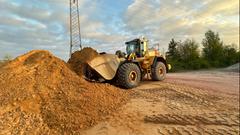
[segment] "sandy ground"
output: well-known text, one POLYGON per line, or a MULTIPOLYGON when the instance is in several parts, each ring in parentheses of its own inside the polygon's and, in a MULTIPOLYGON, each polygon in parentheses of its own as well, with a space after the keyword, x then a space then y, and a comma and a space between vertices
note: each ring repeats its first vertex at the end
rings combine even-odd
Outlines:
POLYGON ((83 134, 90 135, 164 135, 168 134, 179 135, 186 135, 190 134, 199 135, 203 134, 206 135, 223 135, 232 134, 239 135, 239 73, 215 71, 200 71, 198 72, 176 73, 170 73, 165 81, 161 82, 144 81, 139 88, 129 91, 131 94, 131 100, 116 113, 97 125, 87 130, 83 131, 83 134))

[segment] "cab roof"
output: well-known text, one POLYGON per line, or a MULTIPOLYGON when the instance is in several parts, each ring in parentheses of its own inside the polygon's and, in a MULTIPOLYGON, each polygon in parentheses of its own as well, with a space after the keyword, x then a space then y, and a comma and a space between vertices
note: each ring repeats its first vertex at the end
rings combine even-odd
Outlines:
POLYGON ((140 39, 139 38, 126 42, 124 43, 127 44, 134 42, 140 42, 140 39))

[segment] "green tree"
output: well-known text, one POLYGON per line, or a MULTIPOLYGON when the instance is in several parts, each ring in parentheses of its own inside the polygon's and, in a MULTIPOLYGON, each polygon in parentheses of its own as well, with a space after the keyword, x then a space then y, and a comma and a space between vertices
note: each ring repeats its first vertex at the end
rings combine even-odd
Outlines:
POLYGON ((239 62, 239 55, 235 46, 237 46, 233 44, 231 45, 227 45, 223 47, 223 56, 222 65, 225 66, 229 66, 238 62, 239 62))
POLYGON ((207 60, 208 60, 211 65, 215 67, 221 66, 221 61, 223 57, 223 43, 219 37, 219 34, 217 33, 212 32, 214 31, 208 30, 205 34, 205 38, 203 39, 202 44, 204 48, 203 49, 203 57, 207 60))
POLYGON ((167 58, 172 59, 177 59, 179 55, 177 48, 177 47, 179 43, 180 42, 176 42, 173 38, 170 42, 168 47, 167 58))
POLYGON ((166 56, 168 63, 172 65, 172 69, 171 72, 177 71, 179 70, 183 70, 184 68, 183 69, 183 64, 180 59, 180 53, 178 49, 178 47, 179 47, 181 43, 180 41, 178 42, 177 42, 173 39, 172 39, 169 44, 168 51, 167 50, 166 56))
POLYGON ((179 41, 179 42, 174 41, 174 39, 172 39, 169 44, 169 48, 167 54, 168 61, 172 66, 173 71, 183 70, 190 69, 195 69, 204 68, 208 67, 206 63, 206 61, 201 60, 200 57, 199 48, 199 44, 194 40, 192 40, 188 39, 183 42, 179 41))
POLYGON ((179 45, 179 50, 181 57, 182 60, 185 61, 189 61, 199 58, 199 49, 198 51, 199 46, 198 43, 197 43, 193 40, 191 40, 187 39, 187 41, 186 39, 180 47, 179 45))
POLYGON ((198 69, 200 68, 199 57, 200 59, 199 50, 199 46, 197 42, 193 40, 188 39, 186 40, 179 46, 178 47, 178 48, 180 55, 181 62, 184 63, 184 68, 187 69, 198 69))
POLYGON ((12 58, 12 56, 8 54, 7 54, 3 57, 3 61, 10 61, 12 58))

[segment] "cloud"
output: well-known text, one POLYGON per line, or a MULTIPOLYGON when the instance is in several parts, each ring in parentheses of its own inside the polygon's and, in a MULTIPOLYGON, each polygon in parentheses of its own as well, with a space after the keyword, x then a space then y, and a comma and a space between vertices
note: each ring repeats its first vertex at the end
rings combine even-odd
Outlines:
MULTIPOLYGON (((1 0, 0 3, 0 42, 0 49, 7 53, 15 56, 19 55, 24 52, 34 49, 46 49, 51 51, 56 54, 60 57, 67 59, 68 55, 69 45, 69 3, 64 0, 44 0, 40 1, 36 0, 30 1, 32 0, 15 1, 13 0, 9 1, 1 0)), ((97 32, 99 36, 93 34, 96 30, 101 29, 102 23, 96 20, 92 20, 87 16, 91 16, 96 5, 92 2, 83 0, 80 0, 81 4, 81 9, 85 12, 81 12, 81 18, 82 32, 87 33, 87 34, 82 35, 86 38, 91 39, 97 37, 101 37, 101 33, 97 32), (86 5, 91 5, 87 7, 86 5)), ((1 56, 5 54, 1 54, 0 58, 1 56)))
POLYGON ((194 38, 200 43, 205 33, 209 28, 217 32, 220 32, 220 35, 224 41, 228 44, 233 43, 239 43, 239 31, 238 33, 239 25, 239 21, 238 23, 239 15, 238 11, 239 5, 238 0, 202 0, 198 1, 182 0, 171 1, 163 0, 136 0, 130 5, 125 13, 125 17, 124 20, 126 24, 126 29, 129 29, 133 34, 138 35, 146 35, 150 38, 152 38, 152 41, 159 42, 163 46, 161 47, 167 48, 168 43, 171 38, 175 38, 179 40, 183 40, 187 37, 190 38, 194 38))
MULTIPOLYGON (((188 0, 124 0, 119 1, 101 0, 79 0, 80 10, 81 32, 84 46, 90 46, 95 48, 100 51, 104 51, 113 53, 117 50, 125 50, 124 42, 145 34, 150 39, 151 43, 159 42, 165 50, 171 38, 175 38, 178 40, 183 40, 186 38, 194 38, 200 42, 208 28, 220 33, 222 39, 227 43, 239 43, 239 4, 238 0, 200 0, 196 1, 188 0)), ((56 55, 66 60, 69 55, 69 0, 0 0, 0 51, 1 49, 0 59, 6 53, 15 56, 19 55, 33 49, 46 49, 51 51, 56 55)))
MULTIPOLYGON (((4 0, 0 0, 0 12, 1 10, 0 19, 0 38, 1 50, 6 50, 5 53, 11 53, 15 56, 20 55, 24 51, 27 51, 34 49, 47 49, 58 55, 66 60, 69 55, 67 55, 69 48, 69 1, 65 0, 44 0, 40 1, 36 0, 10 0, 8 1, 4 0), (13 46, 19 48, 23 51, 16 50, 14 54, 12 50, 8 50, 13 46)), ((79 0, 80 10, 81 32, 84 46, 90 46, 95 48, 101 51, 105 51, 114 52, 111 48, 123 43, 126 37, 121 30, 117 32, 117 29, 120 29, 121 24, 121 19, 119 20, 109 14, 105 15, 105 18, 111 18, 111 20, 104 20, 101 14, 106 11, 99 6, 99 0, 79 0), (118 28, 114 26, 117 22, 118 24, 118 28), (103 50, 103 46, 107 46, 103 50)))

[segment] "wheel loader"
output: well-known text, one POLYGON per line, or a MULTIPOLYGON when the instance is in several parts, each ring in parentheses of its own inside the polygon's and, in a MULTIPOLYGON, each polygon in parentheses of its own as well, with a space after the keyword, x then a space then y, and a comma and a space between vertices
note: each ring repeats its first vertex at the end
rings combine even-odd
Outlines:
POLYGON ((133 88, 138 86, 141 80, 146 76, 151 79, 155 81, 161 81, 165 79, 166 73, 170 70, 171 66, 167 64, 165 57, 160 54, 158 50, 154 49, 149 49, 148 40, 147 38, 142 37, 126 42, 126 55, 122 55, 118 50, 118 55, 102 53, 98 56, 92 60, 87 63, 88 67, 85 73, 85 75, 88 79, 92 79, 104 81, 110 81, 119 86, 128 89, 133 88))

